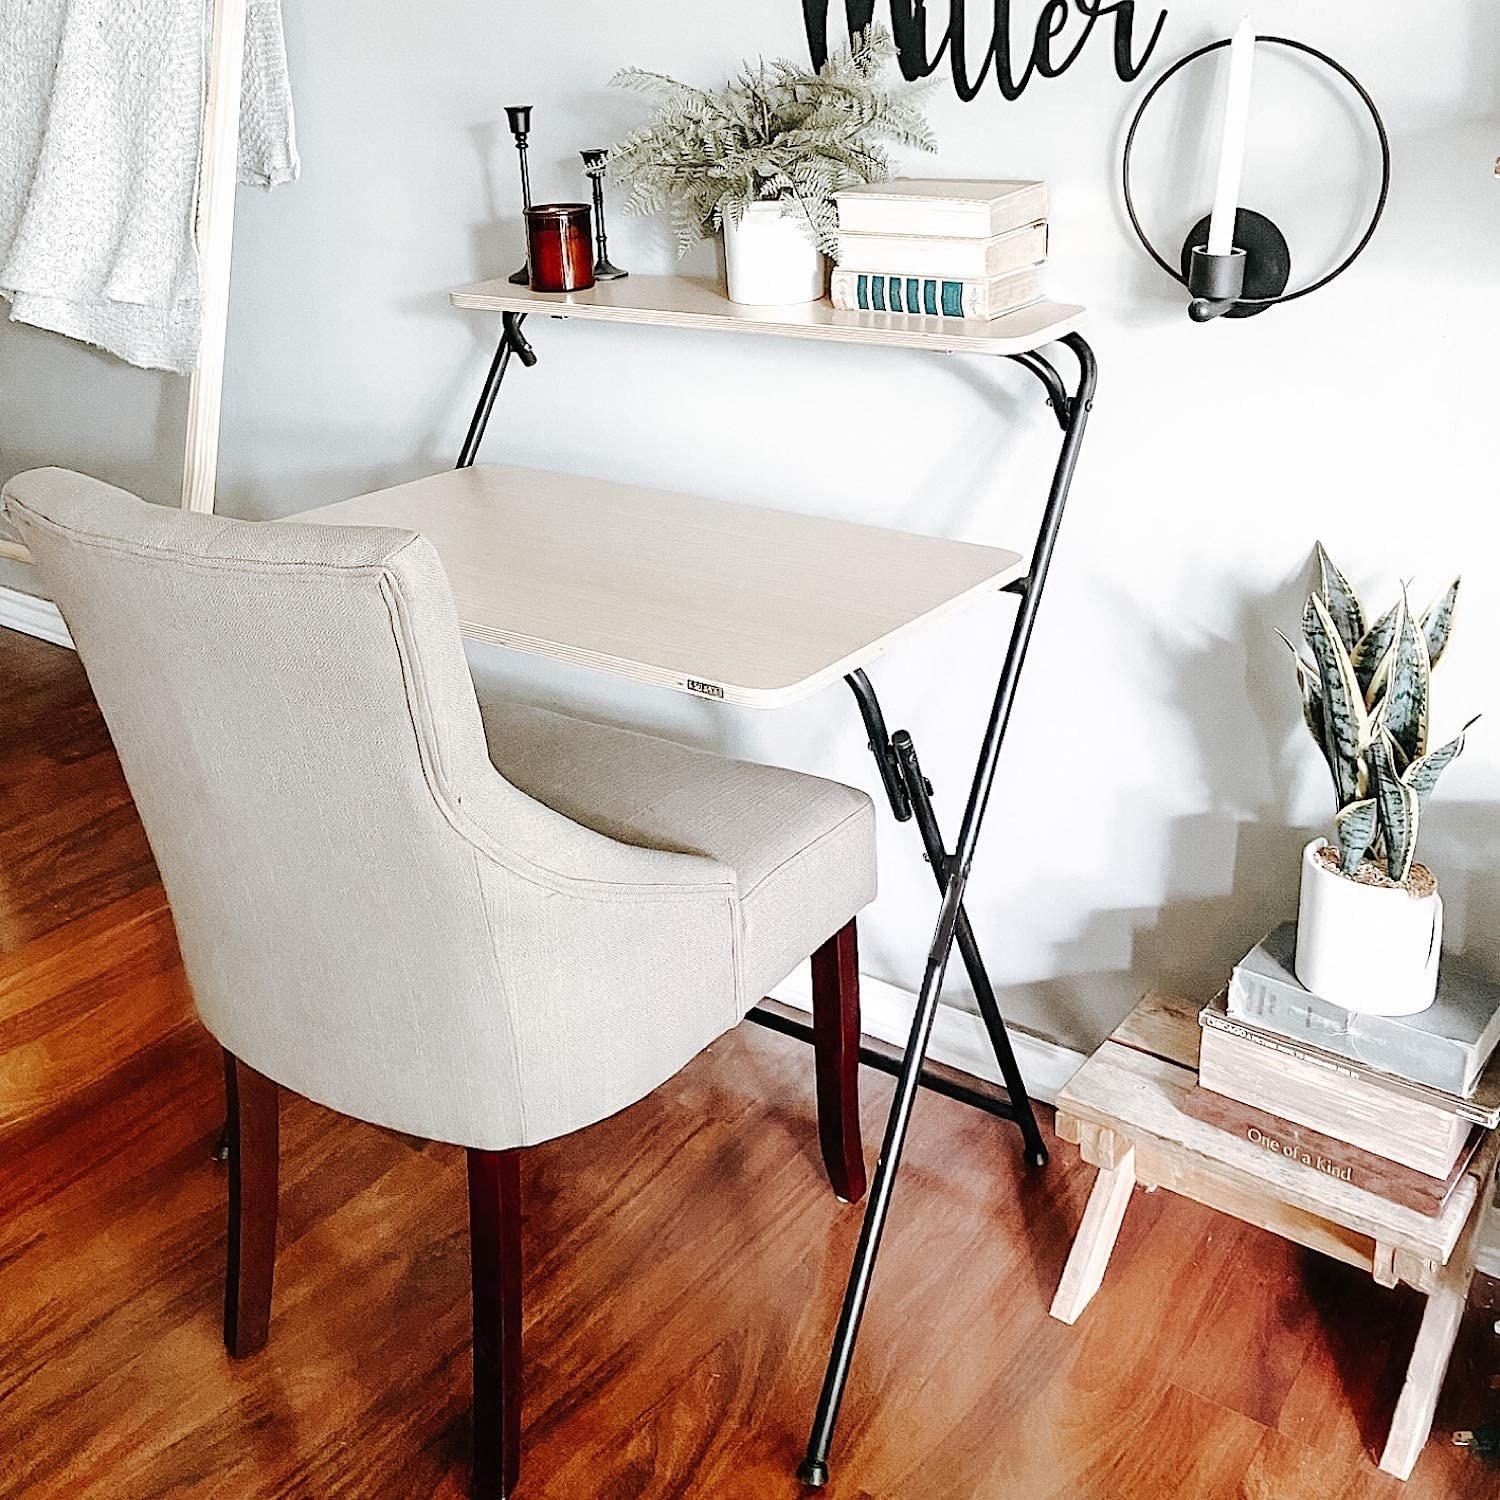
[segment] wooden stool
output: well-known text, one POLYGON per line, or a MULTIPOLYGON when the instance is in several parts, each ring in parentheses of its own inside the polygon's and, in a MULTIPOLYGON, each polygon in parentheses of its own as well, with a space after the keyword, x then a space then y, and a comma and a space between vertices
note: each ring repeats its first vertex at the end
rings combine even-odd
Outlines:
POLYGON ((1189 1116, 1180 1106, 1196 1084, 1199 1030, 1195 1005, 1151 995, 1145 998, 1065 1087, 1057 1099, 1057 1132, 1100 1170, 1051 1308, 1052 1317, 1073 1324, 1098 1291, 1135 1184, 1164 1188, 1370 1272, 1385 1287, 1407 1282, 1428 1299, 1380 1467, 1403 1480, 1409 1477, 1430 1431, 1438 1396, 1465 1308, 1488 1185, 1500 1150, 1500 1131, 1484 1141, 1440 1213, 1430 1218, 1306 1167, 1189 1116))

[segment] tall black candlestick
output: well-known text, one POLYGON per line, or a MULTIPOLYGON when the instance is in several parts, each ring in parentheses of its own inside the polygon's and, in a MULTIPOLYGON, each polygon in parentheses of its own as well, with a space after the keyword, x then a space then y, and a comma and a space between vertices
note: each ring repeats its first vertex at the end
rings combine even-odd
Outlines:
MULTIPOLYGON (((524 219, 524 211, 532 207, 528 160, 528 138, 531 126, 532 105, 520 106, 506 106, 506 113, 509 126, 514 138, 518 154, 524 219)), ((524 264, 508 278, 510 282, 516 284, 529 284, 529 262, 524 264)))
POLYGON ((595 281, 626 278, 630 273, 613 265, 608 259, 603 184, 608 152, 600 147, 580 151, 586 174, 591 181, 597 248, 597 257, 594 269, 595 281))

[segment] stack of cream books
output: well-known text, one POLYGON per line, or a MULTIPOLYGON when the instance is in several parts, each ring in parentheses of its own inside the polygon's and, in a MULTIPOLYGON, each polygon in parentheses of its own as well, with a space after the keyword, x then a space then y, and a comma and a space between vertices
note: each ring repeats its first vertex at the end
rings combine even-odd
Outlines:
POLYGON ((1202 1010, 1198 1100, 1189 1102, 1189 1112, 1334 1177, 1421 1210, 1436 1213, 1461 1175, 1485 1130, 1500 1126, 1500 995, 1484 975, 1459 955, 1444 955, 1435 1004, 1414 1016, 1390 1017, 1356 1014, 1322 999, 1302 986, 1294 974, 1295 925, 1289 922, 1271 933, 1235 967, 1227 993, 1202 1010))
POLYGON ((835 195, 839 219, 839 254, 831 285, 831 301, 840 309, 930 317, 993 319, 1041 300, 1041 271, 1048 249, 1047 186, 1040 181, 902 179, 843 190, 835 195))

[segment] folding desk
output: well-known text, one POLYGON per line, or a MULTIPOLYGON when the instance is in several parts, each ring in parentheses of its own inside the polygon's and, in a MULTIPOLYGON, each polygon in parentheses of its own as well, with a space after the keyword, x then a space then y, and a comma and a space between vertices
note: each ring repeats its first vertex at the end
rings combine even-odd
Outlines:
MULTIPOLYGON (((897 1064, 873 1052, 861 1054, 899 1079, 800 1478, 821 1486, 917 1088, 923 1084, 966 1096, 924 1060, 946 967, 955 943, 965 964, 1010 1097, 986 1106, 1018 1124, 1030 1163, 1044 1166, 1048 1156, 962 898, 1093 397, 1097 373, 1092 350, 1076 331, 1083 309, 1046 301, 989 322, 838 311, 826 302, 786 308, 749 308, 732 305, 714 285, 686 278, 634 276, 581 293, 548 295, 494 280, 454 292, 454 304, 501 313, 501 334, 455 470, 314 510, 304 520, 408 527, 429 536, 448 571, 464 632, 476 640, 596 668, 716 700, 769 708, 794 702, 842 678, 855 696, 888 801, 897 820, 914 821, 942 897, 907 1047, 897 1064), (1049 494, 1029 558, 1001 549, 566 475, 473 463, 510 362, 537 363, 521 326, 531 314, 1003 357, 1039 378, 1064 435, 1049 494), (955 846, 945 843, 910 734, 889 731, 865 667, 922 625, 1002 590, 1019 601, 955 846), (1071 392, 1043 347, 1061 341, 1079 365, 1071 392)), ((776 1011, 758 1007, 751 1018, 796 1034, 806 1030, 776 1011)))

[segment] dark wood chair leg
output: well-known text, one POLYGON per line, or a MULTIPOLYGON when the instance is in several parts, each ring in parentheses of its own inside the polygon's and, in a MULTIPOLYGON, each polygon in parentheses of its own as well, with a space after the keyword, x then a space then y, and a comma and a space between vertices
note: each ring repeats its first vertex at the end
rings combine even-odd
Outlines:
POLYGON ((856 924, 853 919, 814 953, 811 962, 813 1024, 820 1140, 823 1158, 837 1197, 847 1202, 857 1202, 865 1195, 866 1179, 860 1131, 859 1084, 860 1011, 856 924))
POLYGON ((502 1500, 511 1495, 519 1479, 522 1381, 521 1356, 521 1223, 519 1150, 487 1151, 472 1149, 467 1151, 471 1242, 473 1341, 473 1495, 476 1500, 502 1500))
POLYGON ((279 1097, 277 1085, 224 1051, 228 1114, 229 1216, 224 1333, 225 1346, 233 1357, 243 1357, 263 1349, 268 1337, 277 1228, 279 1153, 279 1097))

